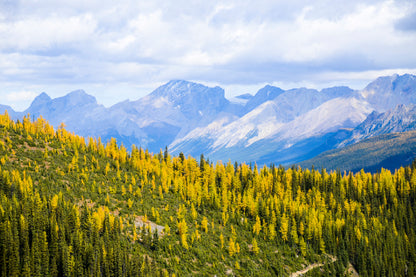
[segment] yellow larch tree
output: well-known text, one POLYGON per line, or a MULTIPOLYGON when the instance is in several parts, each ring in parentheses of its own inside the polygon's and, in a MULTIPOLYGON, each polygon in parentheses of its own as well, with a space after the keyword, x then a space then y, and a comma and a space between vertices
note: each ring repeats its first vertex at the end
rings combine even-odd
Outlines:
POLYGON ((257 235, 259 235, 260 232, 262 227, 261 224, 261 222, 259 216, 256 216, 256 221, 253 227, 253 233, 257 235))
POLYGON ((259 252, 259 248, 257 242, 255 238, 253 238, 252 243, 252 249, 251 249, 254 254, 258 254, 259 252))
POLYGON ((289 222, 287 217, 285 213, 284 213, 281 219, 280 225, 280 229, 279 230, 281 234, 282 240, 287 242, 288 238, 289 222))

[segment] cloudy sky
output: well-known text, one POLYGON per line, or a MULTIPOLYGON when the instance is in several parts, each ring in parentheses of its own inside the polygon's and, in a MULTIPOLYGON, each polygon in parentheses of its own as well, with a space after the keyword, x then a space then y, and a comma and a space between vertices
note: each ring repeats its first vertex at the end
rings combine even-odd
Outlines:
POLYGON ((95 96, 99 102, 107 106, 126 99, 136 100, 171 79, 182 79, 195 81, 211 86, 218 85, 224 88, 227 96, 250 92, 254 93, 265 84, 272 84, 286 89, 303 86, 321 88, 336 85, 347 85, 358 90, 378 76, 396 73, 416 73, 416 2, 403 0, 390 1, 318 0, 269 1, 265 0, 207 1, 125 0, 74 0, 68 1, 46 0, 0 0, 0 103, 9 105, 18 110, 24 110, 36 95, 44 91, 52 97, 57 97, 79 88, 95 96))

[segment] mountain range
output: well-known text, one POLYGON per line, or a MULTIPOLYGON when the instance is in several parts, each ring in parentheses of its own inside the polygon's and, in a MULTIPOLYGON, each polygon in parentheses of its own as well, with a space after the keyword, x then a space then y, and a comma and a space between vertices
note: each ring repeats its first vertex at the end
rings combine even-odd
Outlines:
POLYGON ((300 162, 316 156, 324 151, 344 147, 372 137, 395 132, 404 132, 416 129, 416 97, 416 75, 405 74, 377 78, 362 90, 355 90, 342 86, 319 90, 304 88, 298 88, 286 90, 268 85, 253 95, 246 94, 230 99, 225 98, 225 91, 219 87, 208 87, 201 84, 179 80, 173 80, 161 86, 146 96, 134 101, 126 100, 107 108, 97 102, 96 98, 80 90, 74 91, 62 97, 52 99, 45 92, 36 97, 28 109, 18 113, 8 106, 0 105, 0 112, 7 110, 12 118, 19 119, 28 114, 35 118, 41 115, 57 128, 63 121, 67 129, 83 136, 101 137, 104 142, 113 136, 129 149, 133 144, 157 152, 166 147, 174 154, 182 152, 186 155, 198 156, 202 153, 212 161, 216 160, 245 162, 270 163, 288 165, 300 162))

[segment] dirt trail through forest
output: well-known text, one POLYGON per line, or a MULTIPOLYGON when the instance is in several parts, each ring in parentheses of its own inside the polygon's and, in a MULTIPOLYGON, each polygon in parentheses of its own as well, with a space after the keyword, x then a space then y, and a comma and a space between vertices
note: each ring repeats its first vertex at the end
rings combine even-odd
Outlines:
MULTIPOLYGON (((311 264, 305 268, 299 271, 295 272, 290 275, 290 277, 296 277, 300 276, 317 267, 320 267, 324 265, 324 263, 314 263, 312 264, 311 264)), ((336 257, 329 255, 328 256, 331 260, 330 262, 332 263, 336 261, 337 259, 336 257)))

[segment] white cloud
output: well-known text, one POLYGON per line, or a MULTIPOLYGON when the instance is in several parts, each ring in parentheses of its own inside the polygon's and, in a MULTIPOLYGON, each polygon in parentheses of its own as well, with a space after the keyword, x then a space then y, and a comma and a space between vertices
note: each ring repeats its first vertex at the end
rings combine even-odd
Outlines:
MULTIPOLYGON (((38 1, 12 1, 6 6, 0 6, 0 85, 13 82, 13 88, 23 88, 33 84, 45 91, 57 85, 82 88, 106 84, 110 87, 122 83, 125 91, 132 91, 138 84, 148 87, 150 83, 162 83, 172 79, 186 79, 210 82, 244 91, 243 87, 251 88, 267 83, 320 85, 342 79, 354 83, 360 72, 391 72, 405 68, 414 71, 416 62, 416 32, 409 31, 409 19, 415 14, 416 6, 412 1, 373 0, 363 1, 271 1, 267 0, 197 1, 140 1, 128 0, 115 2, 110 0, 38 1), (341 78, 342 73, 349 77, 341 78)), ((115 92, 114 101, 120 93, 115 92)))
POLYGON ((4 94, 1 98, 1 104, 10 105, 13 109, 18 111, 22 111, 28 107, 33 100, 39 93, 32 91, 27 90, 21 91, 15 91, 11 90, 11 92, 8 92, 4 94))
POLYGON ((57 16, 46 18, 30 18, 12 22, 0 23, 0 37, 2 42, 0 49, 13 52, 15 51, 32 52, 43 50, 47 51, 52 48, 58 47, 63 49, 67 48, 69 44, 90 39, 94 31, 96 24, 92 16, 88 14, 84 15, 76 16, 65 18, 61 18, 57 16))
POLYGON ((32 91, 18 91, 20 92, 15 92, 7 93, 5 98, 6 98, 7 101, 11 101, 13 102, 20 101, 33 100, 37 95, 37 93, 32 91))

